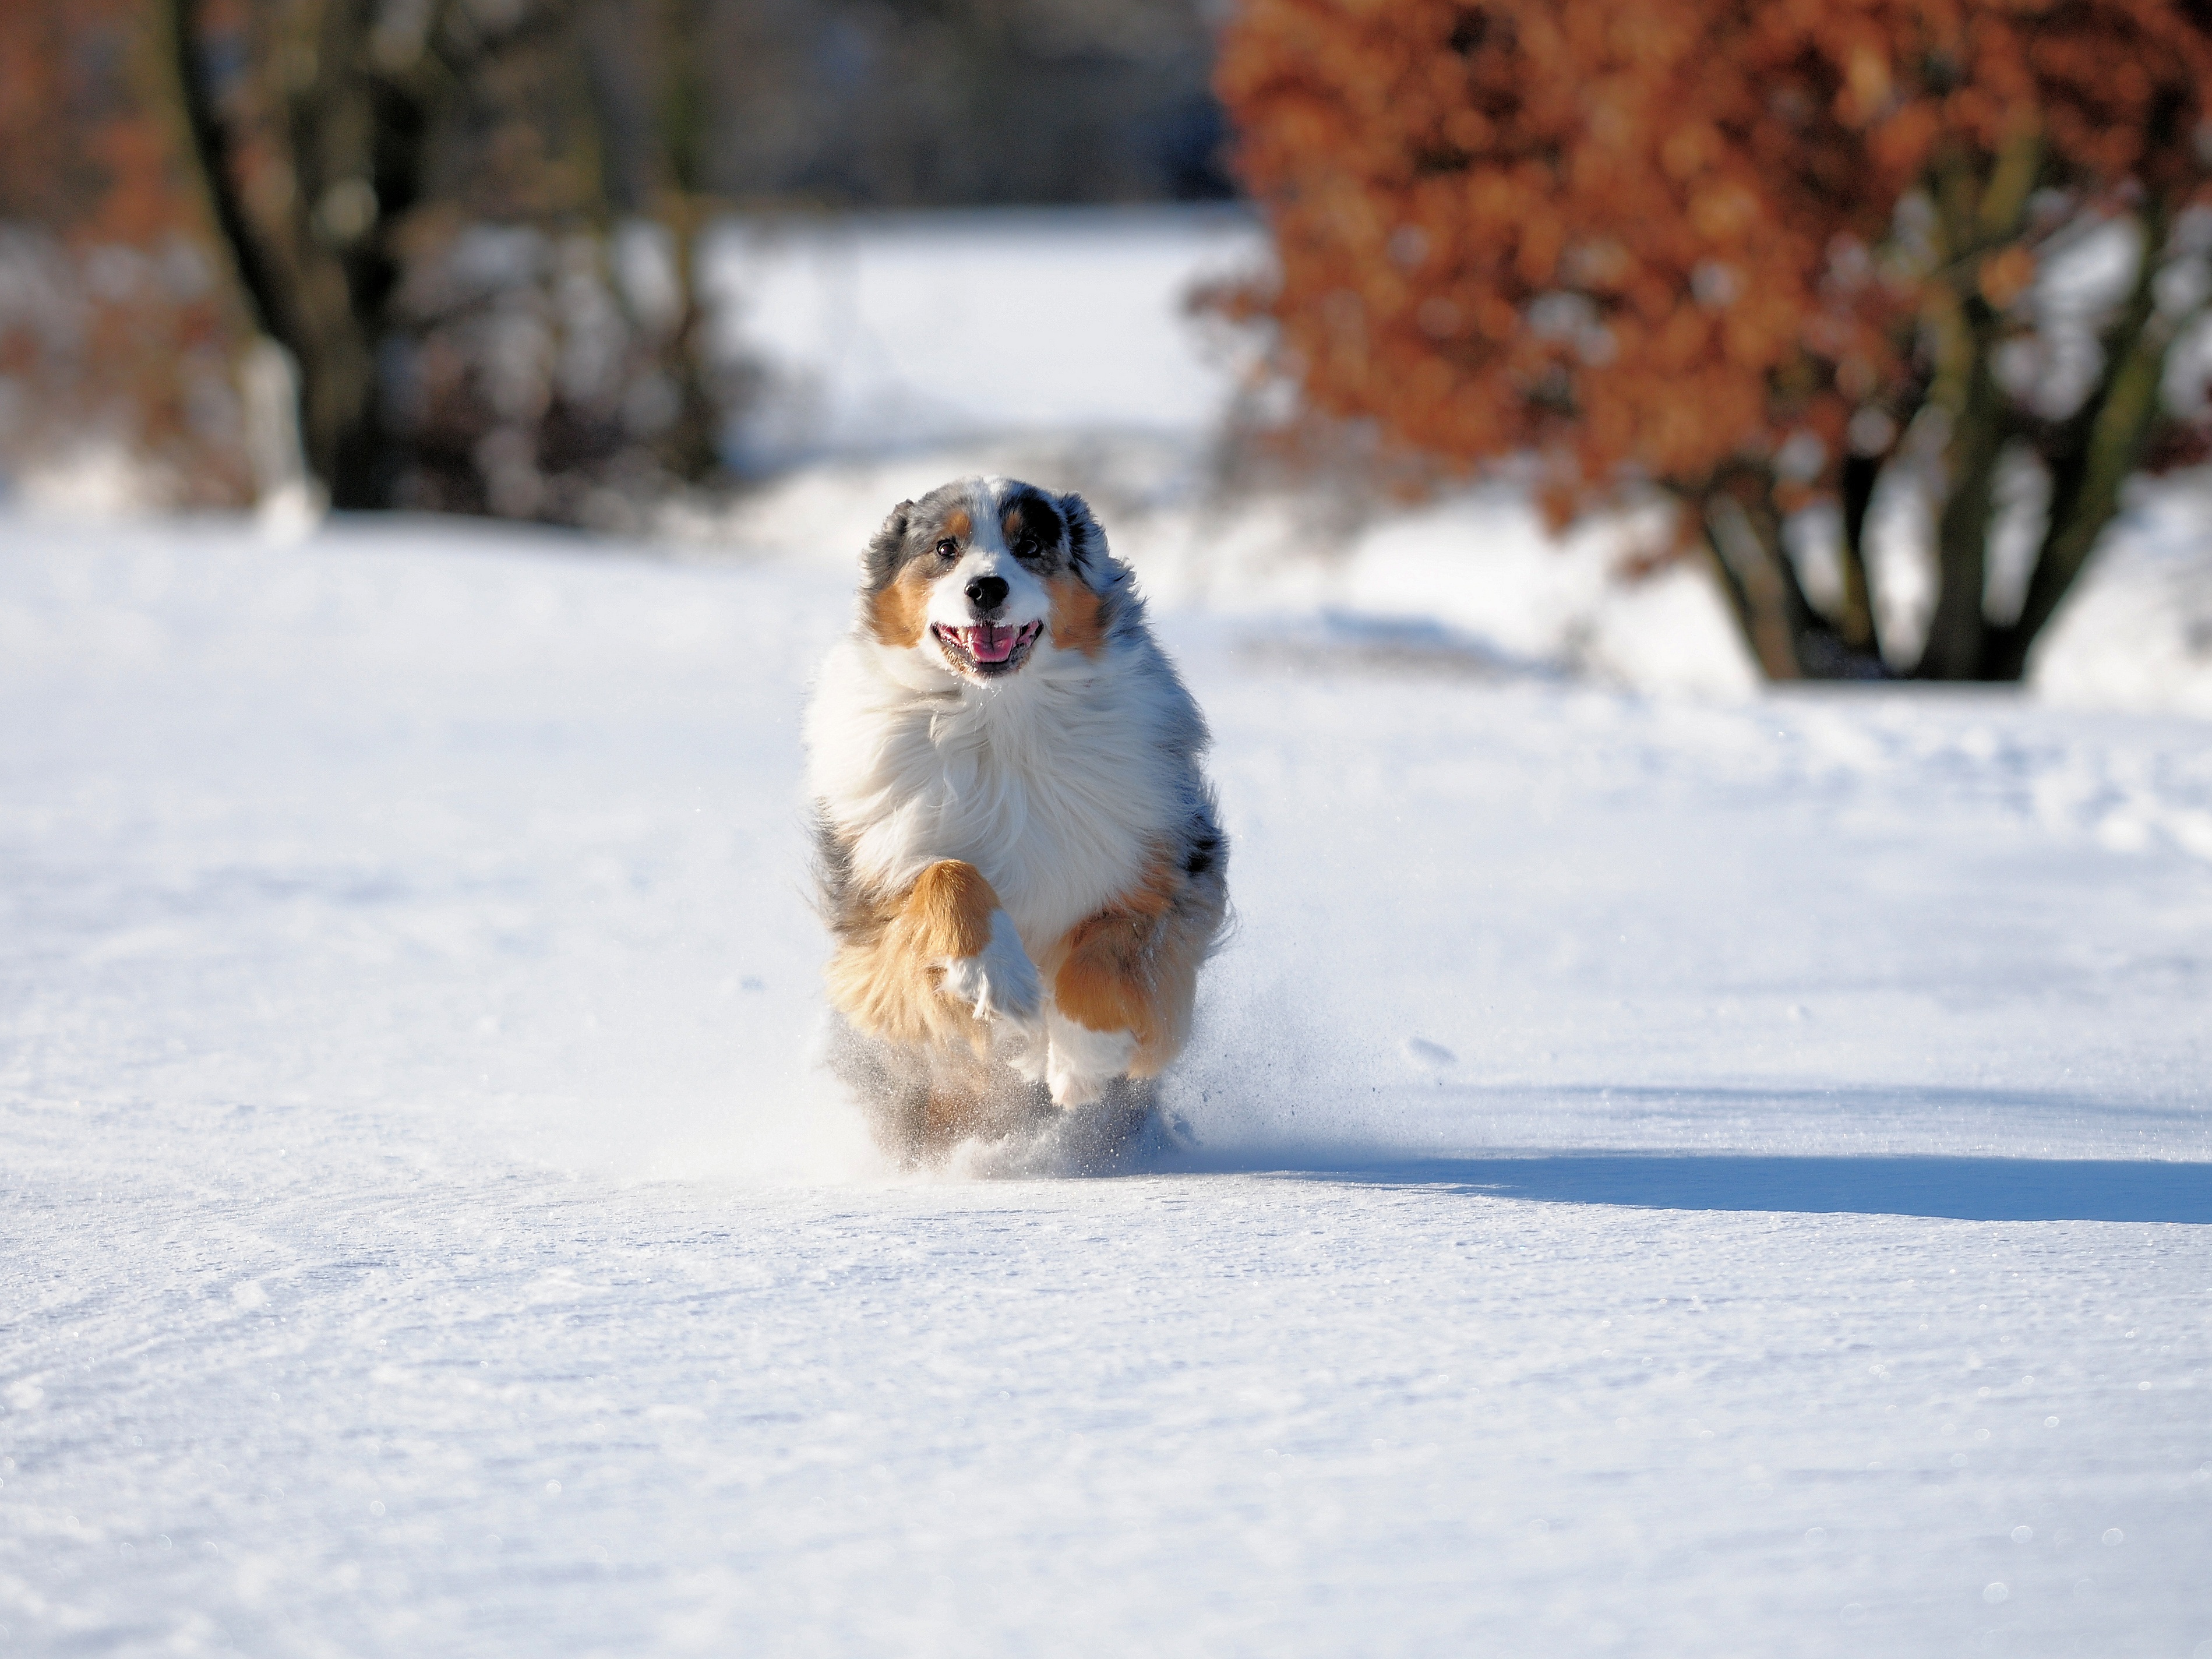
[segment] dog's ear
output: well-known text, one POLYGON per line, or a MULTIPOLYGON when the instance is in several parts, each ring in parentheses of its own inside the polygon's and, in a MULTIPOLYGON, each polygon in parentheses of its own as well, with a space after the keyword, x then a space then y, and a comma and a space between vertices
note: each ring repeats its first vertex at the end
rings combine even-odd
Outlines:
POLYGON ((890 513, 869 544, 864 556, 865 570, 870 586, 884 586, 895 577, 904 558, 904 544, 915 505, 911 500, 902 501, 890 513))
POLYGON ((1088 572, 1106 557, 1108 550, 1104 532, 1086 501, 1079 493, 1069 492, 1054 498, 1066 524, 1070 563, 1078 572, 1088 572))

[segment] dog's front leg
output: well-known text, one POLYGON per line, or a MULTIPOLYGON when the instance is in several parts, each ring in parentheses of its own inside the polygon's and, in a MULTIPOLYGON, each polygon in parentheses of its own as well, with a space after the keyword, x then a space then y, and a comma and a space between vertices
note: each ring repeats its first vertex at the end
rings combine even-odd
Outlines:
POLYGON ((1189 1036, 1198 969, 1221 925, 1225 901, 1215 833, 1202 860, 1164 858, 1121 900, 1073 928, 1046 958, 1053 966, 1053 1006, 1047 1022, 1050 1052, 1044 1069, 1054 1101, 1065 1107, 1089 1103, 1117 1076, 1153 1077, 1175 1059, 1189 1036))
POLYGON ((945 859, 926 869, 907 902, 906 915, 917 950, 939 975, 939 989, 966 1006, 977 1021, 1021 1029, 1036 1027, 1042 1013, 1042 994, 1038 972, 990 884, 971 863, 945 859))
POLYGON ((1072 931, 1054 977, 1054 1004, 1048 1022, 1049 1052, 1044 1075, 1054 1103, 1065 1109, 1097 1101, 1107 1082, 1130 1071, 1160 1026, 1157 979, 1158 917, 1113 910, 1092 918, 1072 931))
POLYGON ((1043 1039, 1041 978, 990 884, 972 864, 945 859, 930 865, 904 893, 854 902, 845 939, 826 975, 833 1002, 855 1027, 893 1043, 934 1045, 968 1042, 982 1051, 994 1042, 1017 1037, 1014 1046, 1041 1049, 1043 1039))

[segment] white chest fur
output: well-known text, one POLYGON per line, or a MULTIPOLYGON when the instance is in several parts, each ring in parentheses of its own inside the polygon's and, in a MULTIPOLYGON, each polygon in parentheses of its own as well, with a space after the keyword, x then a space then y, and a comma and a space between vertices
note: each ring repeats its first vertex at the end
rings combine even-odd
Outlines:
POLYGON ((1186 695, 1152 653, 1111 651, 1097 661, 1047 651, 1006 685, 984 686, 914 669, 911 656, 848 638, 826 662, 808 720, 809 785, 837 830, 852 842, 856 873, 891 888, 905 884, 940 858, 971 861, 992 884, 1033 953, 1135 884, 1158 840, 1176 824, 1187 759, 1164 741, 1186 695))

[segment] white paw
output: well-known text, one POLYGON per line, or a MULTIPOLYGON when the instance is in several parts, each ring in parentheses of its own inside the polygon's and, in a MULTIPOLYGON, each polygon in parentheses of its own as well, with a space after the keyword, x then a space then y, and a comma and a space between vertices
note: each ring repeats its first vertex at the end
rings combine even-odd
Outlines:
POLYGON ((1105 1084, 1125 1072, 1137 1046, 1133 1036, 1127 1031, 1097 1032, 1054 1015, 1049 1021, 1049 1056, 1044 1072, 1053 1103, 1064 1108, 1089 1104, 1098 1098, 1105 1084))
POLYGON ((945 961, 942 987, 945 993, 968 1006, 978 1020, 1033 1026, 1040 1018, 1042 994, 1038 974, 1007 914, 1002 909, 993 912, 990 939, 979 954, 945 961))

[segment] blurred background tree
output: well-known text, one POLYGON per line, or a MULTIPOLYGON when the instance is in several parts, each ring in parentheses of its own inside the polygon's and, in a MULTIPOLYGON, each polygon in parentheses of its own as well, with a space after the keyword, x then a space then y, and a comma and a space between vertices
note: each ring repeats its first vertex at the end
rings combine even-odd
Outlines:
POLYGON ((167 54, 142 0, 72 0, 72 4, 0 6, 0 457, 62 471, 125 453, 164 501, 187 506, 235 502, 252 489, 245 443, 245 415, 233 368, 249 324, 221 270, 204 206, 195 199, 168 80, 167 54))
POLYGON ((712 472, 714 410, 689 276, 694 209, 674 76, 690 70, 698 6, 684 0, 171 0, 180 94, 216 219, 258 325, 297 364, 306 460, 339 507, 404 507, 621 526, 643 501, 712 472))
POLYGON ((15 0, 0 12, 0 456, 16 471, 56 442, 123 452, 167 502, 233 503, 305 469, 336 506, 464 511, 624 528, 656 500, 714 477, 726 421, 748 386, 744 364, 723 360, 699 295, 695 252, 715 216, 733 210, 1188 199, 1229 194, 1210 76, 1213 33, 1198 0, 15 0))
POLYGON ((1703 545, 1761 669, 1777 679, 1905 672, 1937 679, 2014 679, 2139 467, 2203 449, 2203 386, 2169 385, 2169 349, 2203 303, 2212 10, 2191 0, 1248 0, 1226 36, 1218 84, 1240 135, 1239 168, 1272 222, 1280 271, 1227 302, 1277 325, 1277 366, 1320 411, 1372 422, 1389 442, 1461 465, 1534 455, 1555 522, 1656 489, 1676 502, 1683 544, 1703 545), (1870 520, 1884 498, 1924 501, 1937 591, 1923 641, 1882 637, 1868 577, 1870 520), (2101 283, 2067 257, 2118 244, 2101 283))

